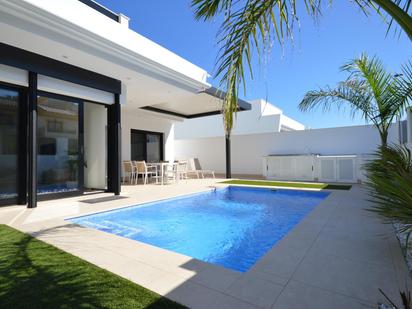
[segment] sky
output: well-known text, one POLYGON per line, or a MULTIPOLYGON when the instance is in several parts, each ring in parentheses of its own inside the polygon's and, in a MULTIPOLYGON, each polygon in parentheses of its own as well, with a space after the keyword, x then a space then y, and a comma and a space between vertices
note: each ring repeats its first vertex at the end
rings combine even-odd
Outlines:
MULTIPOLYGON (((296 108, 306 92, 326 86, 332 86, 348 77, 338 69, 343 64, 364 52, 371 56, 378 56, 390 72, 399 72, 401 65, 412 58, 412 42, 403 34, 399 35, 392 31, 387 34, 387 25, 374 11, 367 17, 350 0, 334 0, 332 6, 325 6, 321 17, 316 23, 301 10, 300 16, 300 26, 296 28, 294 39, 283 47, 275 43, 266 59, 259 64, 256 57, 253 62, 254 79, 247 78, 247 86, 246 93, 241 92, 240 97, 247 100, 262 98, 266 99, 283 110, 286 115, 312 128, 343 126, 365 124, 364 120, 359 117, 352 119, 346 110, 334 110, 324 114, 321 110, 303 113, 296 108)), ((208 81, 216 87, 219 83, 219 79, 213 78, 216 62, 219 50, 216 37, 222 18, 217 18, 210 22, 196 21, 189 0, 97 0, 103 5, 117 13, 122 13, 131 18, 130 26, 133 30, 170 50, 209 72, 212 76, 208 81)))

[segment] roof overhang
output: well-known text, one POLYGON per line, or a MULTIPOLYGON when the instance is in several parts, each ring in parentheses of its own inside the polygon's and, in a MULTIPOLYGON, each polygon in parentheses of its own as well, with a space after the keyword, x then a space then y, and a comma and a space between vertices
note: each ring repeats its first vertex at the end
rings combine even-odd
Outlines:
MULTIPOLYGON (((142 109, 149 111, 186 119, 190 119, 221 114, 223 101, 226 94, 225 92, 214 87, 211 87, 201 91, 186 100, 175 101, 177 102, 170 101, 153 105, 140 107, 142 109)), ((239 99, 238 102, 238 111, 251 110, 251 104, 243 100, 239 99)))
MULTIPOLYGON (((91 80, 113 81, 115 85, 105 91, 120 93, 123 108, 133 110, 144 109, 153 113, 178 120, 220 114, 225 93, 213 87, 206 80, 206 71, 125 27, 88 6, 77 0, 58 1, 50 0, 7 0, 0 8, 0 42, 26 52, 21 58, 21 69, 32 70, 25 54, 35 55, 40 62, 55 66, 55 72, 52 74, 43 70, 45 66, 41 65, 35 72, 47 76, 72 82, 67 65, 85 70, 95 77, 80 81, 76 84, 103 90, 91 80)), ((250 104, 239 99, 239 111, 251 109, 250 104)), ((19 67, 16 63, 10 63, 4 56, 0 61, 4 64, 19 67)))
POLYGON ((156 93, 160 88, 164 94, 169 89, 172 93, 181 92, 194 93, 210 86, 206 80, 207 72, 186 60, 102 14, 80 1, 74 0, 61 1, 47 0, 8 0, 1 4, 0 11, 0 42, 40 55, 122 81, 129 90, 128 92, 135 102, 149 101, 149 103, 160 102, 159 96, 150 97, 140 95, 149 92, 156 93))

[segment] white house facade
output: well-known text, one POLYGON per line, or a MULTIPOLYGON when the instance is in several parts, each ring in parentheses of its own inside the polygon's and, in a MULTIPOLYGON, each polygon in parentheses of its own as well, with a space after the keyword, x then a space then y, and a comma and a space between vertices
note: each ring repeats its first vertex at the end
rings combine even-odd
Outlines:
MULTIPOLYGON (((370 127, 305 130, 304 125, 288 117, 277 107, 263 100, 257 100, 249 103, 239 99, 239 111, 232 135, 232 143, 225 141, 221 111, 223 93, 209 84, 206 71, 128 28, 128 17, 113 12, 91 0, 0 0, 0 204, 21 204, 36 208, 37 199, 57 198, 96 189, 121 194, 122 160, 170 161, 198 156, 203 167, 221 172, 228 171, 231 149, 234 174, 265 175, 264 158, 270 155, 354 155, 368 153, 377 147, 378 134, 370 127)), ((412 142, 412 112, 408 111, 409 126, 404 135, 412 142)), ((394 127, 391 133, 391 141, 399 139, 399 130, 394 127)))
MULTIPOLYGON (((91 0, 0 0, 0 204, 16 203, 36 207, 37 199, 61 197, 70 194, 82 194, 85 190, 98 189, 119 194, 121 189, 121 160, 174 160, 174 124, 185 119, 215 114, 220 112, 222 94, 208 84, 206 71, 133 31, 128 28, 128 17, 113 12, 91 0)), ((241 101, 240 109, 250 109, 249 104, 241 101)))

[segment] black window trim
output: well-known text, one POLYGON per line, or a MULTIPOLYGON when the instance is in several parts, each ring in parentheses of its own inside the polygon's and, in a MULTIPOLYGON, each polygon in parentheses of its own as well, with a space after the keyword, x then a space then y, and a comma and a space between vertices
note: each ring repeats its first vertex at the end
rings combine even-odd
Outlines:
POLYGON ((18 107, 18 112, 17 155, 17 191, 16 189, 17 196, 10 198, 0 199, 0 206, 3 206, 13 204, 25 204, 26 200, 27 188, 27 161, 26 157, 28 137, 27 130, 27 86, 23 86, 9 83, 8 82, 0 81, 0 88, 18 92, 19 96, 18 107))
MULTIPOLYGON (((151 131, 136 129, 131 129, 131 132, 130 141, 132 145, 132 134, 135 133, 139 133, 147 135, 148 134, 158 135, 160 138, 160 160, 163 161, 164 159, 164 133, 162 132, 151 131)), ((147 142, 146 140, 145 149, 145 160, 147 163, 147 142)), ((130 156, 132 159, 132 152, 131 154, 132 148, 130 148, 130 156)))
MULTIPOLYGON (((108 139, 116 142, 116 147, 108 147, 107 170, 107 191, 119 195, 121 190, 120 173, 121 158, 120 149, 120 101, 121 85, 120 81, 100 74, 77 67, 5 44, 0 42, 1 63, 10 66, 22 69, 27 71, 29 81, 27 85, 20 85, 0 80, 1 87, 19 92, 19 99, 18 166, 18 188, 17 197, 0 199, 0 206, 15 204, 25 205, 29 208, 37 207, 37 200, 46 200, 76 195, 82 195, 84 191, 84 172, 79 173, 79 183, 80 190, 76 191, 45 194, 37 194, 36 185, 32 185, 37 179, 35 172, 36 168, 30 155, 33 150, 36 137, 30 129, 31 118, 37 111, 37 99, 32 99, 40 95, 67 100, 73 102, 80 103, 79 126, 79 141, 84 139, 84 121, 83 117, 84 103, 90 103, 102 105, 107 109, 107 117, 108 139), (37 73, 68 81, 81 85, 113 93, 114 97, 112 105, 87 99, 68 96, 39 90, 37 86, 37 73), (64 72, 64 76, 59 75, 64 72)), ((82 144, 80 148, 83 163, 84 161, 84 148, 82 144)), ((83 170, 84 165, 80 164, 83 170)))
POLYGON ((109 18, 117 22, 119 22, 119 15, 115 13, 103 6, 97 2, 92 0, 77 0, 84 4, 90 7, 109 18))
POLYGON ((84 86, 116 94, 121 94, 121 81, 101 74, 48 57, 23 49, 19 48, 0 42, 0 63, 9 66, 25 70, 31 72, 84 86))

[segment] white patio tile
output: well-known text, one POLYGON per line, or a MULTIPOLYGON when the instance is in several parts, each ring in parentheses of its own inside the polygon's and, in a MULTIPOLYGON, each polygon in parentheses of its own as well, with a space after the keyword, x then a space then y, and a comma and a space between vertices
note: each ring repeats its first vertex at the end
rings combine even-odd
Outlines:
POLYGON ((279 276, 280 275, 275 275, 268 273, 259 272, 252 269, 247 272, 247 275, 250 277, 255 277, 262 280, 269 281, 273 283, 285 286, 288 283, 289 279, 290 278, 279 276))
POLYGON ((367 302, 349 297, 326 290, 315 287, 295 281, 291 281, 279 296, 272 308, 275 309, 329 309, 356 309, 377 308, 376 304, 367 302))
POLYGON ((260 307, 253 305, 249 303, 233 297, 226 295, 219 295, 215 300, 212 307, 209 308, 228 309, 255 309, 260 308, 260 307))
POLYGON ((330 254, 340 258, 345 258, 361 262, 375 263, 384 267, 392 263, 392 256, 386 239, 377 237, 373 239, 366 240, 362 239, 350 238, 338 235, 332 236, 326 233, 322 233, 315 242, 311 249, 325 255, 330 254))
POLYGON ((262 308, 271 308, 276 299, 281 292, 284 286, 279 284, 274 283, 271 281, 265 280, 253 274, 246 273, 232 284, 225 292, 234 297, 245 301, 255 305, 262 308))
POLYGON ((398 292, 397 287, 397 282, 394 270, 391 264, 384 267, 379 265, 351 260, 334 255, 328 255, 323 252, 313 251, 309 253, 296 271, 292 278, 294 280, 349 296, 355 298, 375 303, 379 300, 384 301, 378 290, 380 288, 393 297, 397 297, 398 292))
POLYGON ((224 308, 228 304, 237 306, 239 307, 227 307, 230 308, 253 308, 250 304, 246 304, 240 300, 235 300, 229 296, 214 290, 206 288, 198 284, 188 281, 176 288, 165 296, 169 298, 187 306, 192 309, 199 309, 224 308))
POLYGON ((382 224, 378 218, 363 209, 371 206, 364 201, 365 193, 356 184, 351 191, 335 191, 298 224, 246 273, 239 273, 200 261, 190 257, 125 238, 72 224, 64 219, 73 214, 78 216, 198 192, 210 190, 210 186, 225 186, 212 179, 201 179, 182 182, 178 185, 158 186, 124 186, 122 195, 128 198, 87 205, 82 200, 111 195, 86 196, 43 202, 33 211, 14 206, 0 209, 0 220, 51 244, 156 292, 192 308, 277 308, 281 309, 296 308, 368 308, 382 298, 376 289, 381 288, 391 296, 397 297, 397 290, 404 287, 405 280, 411 281, 392 227, 382 224))
POLYGON ((209 264, 201 271, 196 275, 191 278, 192 281, 206 286, 213 289, 220 291, 224 291, 235 282, 238 278, 242 276, 242 273, 237 272, 215 265, 209 264))

